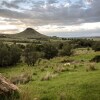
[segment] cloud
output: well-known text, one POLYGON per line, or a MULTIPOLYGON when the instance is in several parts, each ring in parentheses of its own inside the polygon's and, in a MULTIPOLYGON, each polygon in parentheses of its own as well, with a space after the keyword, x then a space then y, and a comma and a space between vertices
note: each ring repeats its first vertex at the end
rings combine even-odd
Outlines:
POLYGON ((24 12, 20 12, 14 11, 7 9, 0 9, 0 17, 13 18, 17 19, 30 18, 30 15, 29 15, 24 12))
POLYGON ((3 34, 1 33, 6 34, 11 34, 19 32, 18 31, 18 29, 6 29, 6 31, 4 30, 0 30, 0 34, 3 34))
POLYGON ((0 12, 0 16, 8 18, 13 18, 18 20, 24 24, 26 24, 28 26, 36 26, 41 25, 41 26, 50 24, 51 25, 70 25, 74 25, 83 23, 94 22, 99 22, 100 20, 100 5, 99 7, 100 2, 99 0, 95 0, 91 3, 87 3, 86 0, 77 0, 77 2, 72 2, 72 0, 53 0, 13 0, 9 2, 6 0, 4 0, 1 4, 0 12), (10 9, 8 8, 14 8, 17 10, 10 9), (6 8, 2 7, 5 6, 6 6, 6 8), (20 12, 16 11, 19 10, 20 12))
POLYGON ((47 3, 50 4, 58 3, 58 0, 47 0, 47 3))
POLYGON ((18 9, 19 8, 17 4, 16 6, 16 4, 11 2, 12 3, 5 1, 4 0, 1 4, 2 6, 6 6, 8 8, 14 8, 18 9))
POLYGON ((100 20, 100 16, 99 18, 100 14, 100 4, 99 6, 100 2, 99 0, 94 0, 92 4, 90 9, 87 10, 85 17, 87 20, 85 21, 94 22, 99 22, 100 20), (89 18, 90 18, 90 19, 89 20, 89 18))

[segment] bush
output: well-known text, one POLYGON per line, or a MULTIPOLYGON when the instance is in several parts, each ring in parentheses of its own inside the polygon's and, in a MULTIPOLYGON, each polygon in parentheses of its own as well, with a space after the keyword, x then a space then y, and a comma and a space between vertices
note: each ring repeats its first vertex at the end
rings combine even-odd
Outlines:
POLYGON ((19 49, 17 45, 12 45, 10 46, 6 44, 1 43, 0 46, 0 65, 1 67, 14 65, 19 62, 21 54, 21 50, 19 49))
POLYGON ((95 65, 94 63, 90 63, 86 68, 87 73, 88 71, 92 71, 96 70, 95 65))
POLYGON ((44 44, 43 46, 44 58, 49 59, 50 59, 58 55, 58 51, 56 47, 51 44, 44 44))
POLYGON ((40 81, 47 81, 51 79, 51 75, 52 74, 48 73, 40 79, 42 80, 40 81))
POLYGON ((23 50, 24 48, 25 50, 25 46, 22 44, 17 44, 18 47, 23 50))
POLYGON ((69 42, 74 46, 72 47, 76 48, 89 47, 92 47, 94 41, 93 40, 85 39, 74 39, 69 42))
POLYGON ((100 51, 100 41, 98 41, 94 43, 92 47, 93 50, 96 51, 100 51))
POLYGON ((11 61, 14 65, 15 64, 20 60, 21 52, 20 48, 16 45, 11 45, 10 47, 10 51, 11 55, 10 53, 11 57, 11 61))
POLYGON ((95 57, 90 60, 90 62, 98 62, 96 63, 100 62, 100 55, 96 55, 95 57))
POLYGON ((64 45, 62 49, 62 50, 59 51, 59 56, 70 56, 73 52, 72 53, 72 48, 70 44, 66 44, 68 45, 64 45))
POLYGON ((24 73, 20 75, 15 77, 12 77, 10 81, 14 84, 20 84, 18 83, 22 84, 25 84, 32 80, 32 75, 31 75, 27 73, 24 73))
POLYGON ((24 51, 25 63, 27 63, 28 66, 32 65, 33 67, 34 65, 38 59, 42 57, 44 54, 41 52, 36 51, 36 45, 27 45, 24 51))

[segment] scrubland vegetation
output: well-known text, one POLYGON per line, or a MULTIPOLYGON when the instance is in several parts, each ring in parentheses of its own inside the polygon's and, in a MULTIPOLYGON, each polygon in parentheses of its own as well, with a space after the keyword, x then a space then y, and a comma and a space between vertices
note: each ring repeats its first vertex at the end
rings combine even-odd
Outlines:
MULTIPOLYGON (((96 41, 85 39, 75 39, 69 40, 63 39, 65 40, 56 40, 54 41, 50 40, 46 42, 31 43, 27 43, 26 45, 14 43, 13 44, 1 43, 0 44, 0 73, 1 73, 5 76, 10 79, 12 83, 16 84, 19 87, 20 91, 20 97, 16 99, 19 100, 92 100, 97 99, 95 100, 100 100, 100 48, 100 41, 96 41)), ((15 98, 11 99, 15 100, 15 98)), ((2 100, 1 97, 0 100, 2 100)))

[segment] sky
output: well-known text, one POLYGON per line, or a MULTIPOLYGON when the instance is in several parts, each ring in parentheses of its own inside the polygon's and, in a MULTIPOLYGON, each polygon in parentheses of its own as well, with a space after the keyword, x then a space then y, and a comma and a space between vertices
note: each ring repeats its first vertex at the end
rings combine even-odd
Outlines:
POLYGON ((0 33, 4 33, 11 34, 17 33, 29 27, 33 28, 42 33, 46 35, 55 36, 68 37, 91 36, 100 36, 100 0, 0 0, 0 33))

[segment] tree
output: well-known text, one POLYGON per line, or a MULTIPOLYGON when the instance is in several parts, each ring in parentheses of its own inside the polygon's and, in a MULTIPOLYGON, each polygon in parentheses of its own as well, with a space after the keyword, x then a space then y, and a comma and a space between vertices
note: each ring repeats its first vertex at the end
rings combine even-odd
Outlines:
POLYGON ((40 56, 39 57, 39 52, 32 52, 28 53, 25 57, 25 62, 26 62, 28 66, 34 66, 34 65, 40 56))
POLYGON ((1 43, 0 46, 0 66, 3 67, 14 65, 19 62, 21 54, 21 52, 19 48, 15 45, 10 45, 12 46, 5 44, 1 43))
POLYGON ((19 62, 21 55, 21 49, 16 45, 11 45, 10 48, 11 61, 14 65, 15 64, 18 62, 19 62))
POLYGON ((94 43, 92 47, 93 50, 96 51, 100 51, 100 41, 98 41, 94 43))
POLYGON ((67 44, 62 47, 62 50, 59 51, 59 56, 70 56, 73 52, 72 53, 72 48, 70 44, 67 44))
POLYGON ((63 47, 63 43, 59 43, 58 48, 58 49, 62 49, 63 47))
POLYGON ((50 59, 58 55, 58 51, 56 47, 51 44, 44 44, 43 47, 44 45, 43 50, 44 54, 44 58, 49 59, 50 59))
POLYGON ((6 45, 2 45, 4 44, 0 45, 0 66, 2 67, 10 65, 11 59, 9 50, 6 45))
POLYGON ((27 45, 24 51, 25 63, 27 63, 28 66, 34 66, 35 62, 40 58, 42 57, 42 53, 37 51, 36 49, 36 45, 27 45))

